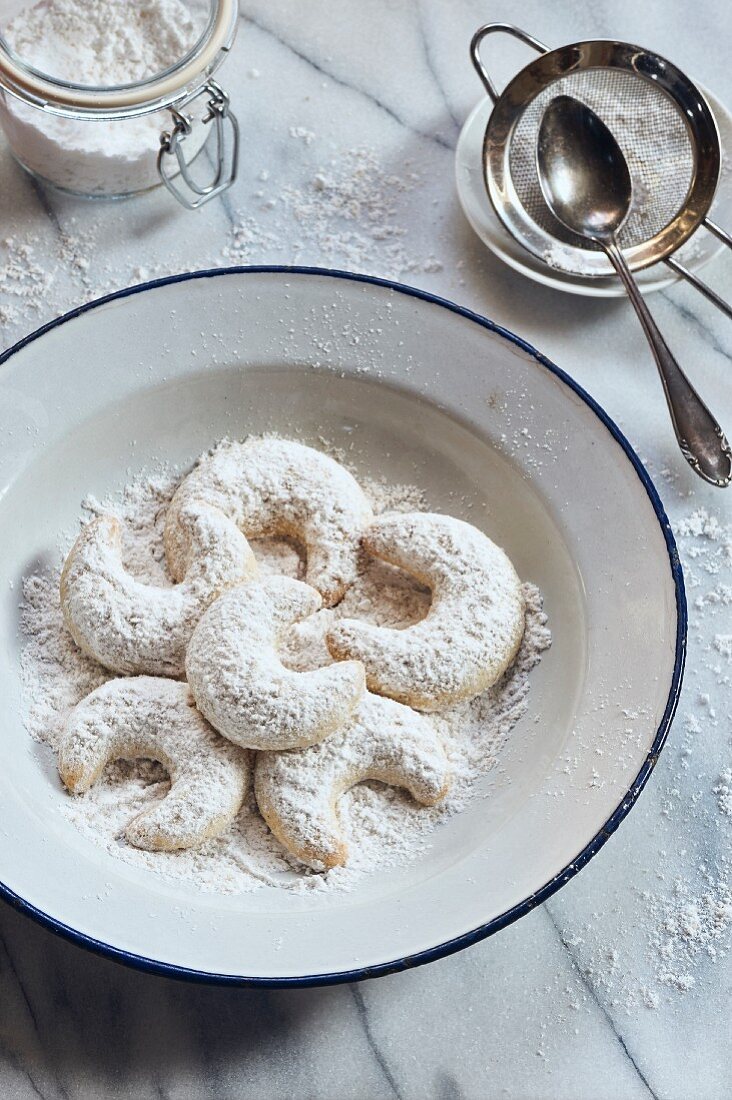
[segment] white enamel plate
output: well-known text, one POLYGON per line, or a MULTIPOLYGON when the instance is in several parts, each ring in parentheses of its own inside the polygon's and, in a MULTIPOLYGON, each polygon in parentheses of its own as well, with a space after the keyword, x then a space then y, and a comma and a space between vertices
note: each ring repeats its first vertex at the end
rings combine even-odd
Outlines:
POLYGON ((680 686, 685 640, 684 590, 675 548, 659 499, 634 453, 607 416, 565 375, 522 341, 475 315, 417 291, 357 277, 317 271, 244 269, 163 280, 83 308, 48 326, 6 354, 0 370, 0 695, 3 701, 0 783, 0 891, 11 904, 82 945, 144 969, 207 980, 271 984, 334 982, 383 973, 445 955, 495 931, 549 896, 595 853, 627 813, 653 767, 670 723, 680 686), (431 847, 408 866, 365 877, 350 892, 297 895, 269 887, 238 896, 206 895, 115 859, 76 830, 61 813, 65 799, 49 751, 30 740, 20 718, 18 602, 23 575, 57 556, 59 531, 74 529, 82 497, 121 488, 132 474, 163 460, 184 466, 219 438, 265 431, 341 444, 361 473, 423 486, 430 506, 480 524, 509 554, 522 577, 541 585, 555 642, 532 675, 529 709, 471 807, 435 831, 431 847))

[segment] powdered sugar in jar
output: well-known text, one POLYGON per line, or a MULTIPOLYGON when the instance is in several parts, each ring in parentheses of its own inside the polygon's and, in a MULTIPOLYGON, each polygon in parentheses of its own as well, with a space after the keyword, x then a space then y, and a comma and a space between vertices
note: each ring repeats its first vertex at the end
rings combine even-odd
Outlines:
POLYGON ((0 122, 14 156, 30 173, 65 190, 84 196, 121 197, 164 183, 187 207, 197 207, 232 183, 236 173, 238 129, 226 95, 212 78, 233 43, 238 13, 236 0, 35 0, 0 0, 0 122), (210 156, 191 169, 191 164, 205 145, 210 156))

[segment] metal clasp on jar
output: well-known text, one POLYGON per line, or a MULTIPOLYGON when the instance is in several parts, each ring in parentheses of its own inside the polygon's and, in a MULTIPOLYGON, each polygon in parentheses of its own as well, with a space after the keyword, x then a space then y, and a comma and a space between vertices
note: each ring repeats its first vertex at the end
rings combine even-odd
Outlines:
POLYGON ((161 135, 157 163, 158 171, 163 183, 179 202, 189 209, 196 209, 226 190, 236 180, 238 164, 239 130, 237 119, 231 110, 228 95, 214 80, 209 79, 204 87, 177 107, 169 107, 174 123, 172 131, 164 131, 161 135), (200 185, 193 178, 182 147, 193 130, 194 121, 190 114, 183 113, 182 107, 189 107, 201 97, 208 97, 205 113, 200 121, 204 125, 214 123, 215 138, 213 179, 207 185, 200 185), (176 177, 170 174, 168 158, 175 157, 180 174, 176 177), (226 123, 230 132, 230 140, 226 141, 226 123))

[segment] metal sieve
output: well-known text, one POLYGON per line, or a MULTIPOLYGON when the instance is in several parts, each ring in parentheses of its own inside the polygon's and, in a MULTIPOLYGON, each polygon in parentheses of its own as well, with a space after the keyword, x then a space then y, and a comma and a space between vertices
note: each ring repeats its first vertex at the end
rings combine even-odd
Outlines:
POLYGON ((731 316, 730 307, 672 256, 702 225, 731 248, 732 238, 707 217, 721 172, 721 147, 715 119, 702 93, 678 68, 655 53, 627 43, 598 39, 571 44, 551 51, 533 36, 510 24, 494 23, 479 28, 471 43, 471 59, 494 105, 483 142, 483 171, 488 194, 499 220, 518 242, 539 259, 570 276, 606 277, 615 273, 605 255, 595 244, 572 234, 553 217, 542 195, 536 167, 537 132, 546 106, 558 94, 572 95, 594 110, 610 128, 626 158, 632 177, 633 202, 630 214, 618 237, 630 269, 639 270, 663 260, 731 316), (499 94, 479 52, 485 37, 498 33, 514 36, 541 54, 520 71, 499 94))

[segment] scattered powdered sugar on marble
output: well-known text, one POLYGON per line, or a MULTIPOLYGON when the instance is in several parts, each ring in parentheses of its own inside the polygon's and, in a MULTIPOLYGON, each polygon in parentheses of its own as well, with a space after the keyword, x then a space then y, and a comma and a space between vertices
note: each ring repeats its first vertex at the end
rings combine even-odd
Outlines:
POLYGON ((39 263, 41 256, 37 248, 37 239, 20 239, 10 234, 0 241, 0 294, 6 299, 0 306, 0 324, 12 325, 22 318, 31 317, 39 313, 53 283, 53 275, 39 263))
MULTIPOLYGON (((299 186, 289 185, 276 190, 259 187, 254 196, 259 202, 260 212, 252 215, 250 207, 235 220, 223 254, 226 261, 234 263, 250 262, 264 250, 279 250, 286 255, 288 262, 299 262, 314 250, 332 266, 394 278, 416 272, 433 273, 442 269, 442 263, 432 255, 420 255, 410 247, 406 228, 400 224, 399 208, 421 181, 420 175, 408 161, 404 161, 399 174, 384 167, 375 151, 367 146, 340 150, 339 155, 308 169, 308 176, 299 186)), ((310 148, 317 140, 317 134, 302 127, 290 127, 289 135, 310 148)))
MULTIPOLYGON (((285 127, 282 140, 299 144, 311 163, 303 163, 301 178, 284 189, 277 185, 277 172, 262 170, 256 175, 253 189, 245 193, 246 202, 222 238, 215 233, 195 238, 195 254, 182 256, 180 250, 151 252, 144 234, 138 234, 133 247, 128 247, 130 208, 107 207, 102 218, 90 207, 80 213, 64 209, 62 224, 52 235, 29 227, 21 212, 16 219, 10 209, 6 236, 0 240, 0 323, 20 329, 23 322, 49 318, 68 308, 135 283, 175 274, 185 267, 216 267, 254 263, 324 263, 333 267, 391 278, 430 277, 443 270, 443 262, 427 249, 411 223, 410 211, 418 198, 424 200, 431 181, 412 164, 402 161, 397 172, 370 145, 344 146, 325 158, 320 150, 331 147, 323 135, 316 134, 309 144, 301 137, 293 138, 285 127), (110 237, 117 243, 110 250, 110 237)), ((144 154, 143 168, 155 167, 155 156, 138 139, 134 154, 144 154)), ((157 119, 155 146, 168 121, 157 119)), ((459 259, 453 267, 460 273, 465 262, 459 259)))
MULTIPOLYGON (((529 673, 551 641, 539 591, 526 584, 527 630, 517 658, 499 684, 472 701, 441 713, 439 720, 452 773, 451 791, 443 804, 421 807, 404 791, 374 782, 363 783, 344 795, 339 804, 341 826, 350 851, 348 865, 317 875, 289 856, 270 833, 249 790, 239 815, 226 833, 194 850, 149 853, 129 846, 123 837, 129 819, 169 791, 168 773, 152 761, 117 761, 107 767, 101 780, 85 795, 68 799, 62 811, 85 835, 120 859, 206 891, 237 893, 270 884, 296 891, 349 889, 364 873, 405 863, 430 847, 435 828, 471 802, 477 781, 492 769, 508 733, 527 709, 529 673)), ((32 574, 24 580, 22 627, 26 640, 21 666, 24 719, 31 736, 55 750, 70 709, 111 675, 79 651, 64 628, 58 597, 59 565, 75 534, 65 531, 57 567, 32 574)), ((290 668, 311 668, 331 662, 324 640, 328 626, 338 615, 358 615, 384 625, 400 626, 418 620, 429 608, 429 592, 401 571, 378 562, 363 563, 359 577, 339 606, 322 610, 294 628, 281 655, 290 668)), ((85 518, 108 511, 123 520, 122 560, 133 575, 154 585, 169 584, 162 539, 166 510, 180 477, 164 470, 133 479, 120 494, 103 501, 88 496, 83 503, 85 518)), ((258 539, 251 542, 263 575, 281 572, 302 579, 304 568, 299 547, 283 539, 258 539)), ((414 486, 386 486, 380 481, 362 482, 375 513, 425 507, 424 497, 414 486)))
POLYGON ((732 767, 725 769, 721 775, 717 784, 713 789, 713 793, 717 796, 717 803, 720 813, 728 817, 732 817, 732 767))
MULTIPOLYGON (((692 794, 688 808, 682 801, 681 791, 687 776, 697 767, 697 781, 702 780, 704 734, 720 738, 719 719, 705 692, 697 693, 695 710, 685 714, 677 777, 669 792, 677 813, 691 812, 698 822, 702 815, 708 819, 711 830, 708 851, 693 863, 683 877, 676 876, 666 892, 648 897, 655 922, 648 941, 658 983, 683 993, 693 988, 705 963, 715 962, 727 957, 732 937, 732 861, 729 846, 729 829, 732 818, 732 766, 725 768, 710 790, 716 806, 701 789, 692 794)), ((702 648, 700 663, 722 687, 729 684, 732 632, 729 610, 732 598, 732 526, 701 506, 676 525, 691 608, 689 628, 690 639, 702 648)))
POLYGON ((648 897, 656 919, 650 935, 650 946, 655 955, 655 975, 660 984, 681 992, 688 992, 695 984, 694 966, 700 955, 712 960, 725 957, 728 949, 730 924, 732 920, 732 894, 729 883, 708 870, 700 889, 693 887, 681 877, 676 878, 669 893, 661 898, 648 897))
MULTIPOLYGON (((623 893, 609 891, 585 922, 573 922, 571 931, 562 931, 562 940, 581 974, 609 1010, 628 1015, 640 1009, 654 1009, 681 996, 696 996, 703 1001, 719 988, 719 967, 729 968, 732 943, 732 764, 729 708, 714 708, 708 693, 696 685, 700 674, 721 686, 720 700, 731 681, 729 662, 717 641, 732 632, 730 586, 732 579, 732 525, 705 507, 694 508, 674 525, 684 569, 689 615, 689 656, 682 706, 648 788, 628 828, 641 828, 651 857, 640 862, 631 842, 622 848, 625 867, 623 893)), ((579 1010, 581 999, 574 994, 569 1008, 579 1010)), ((599 864, 589 869, 589 878, 598 871, 599 864)))

